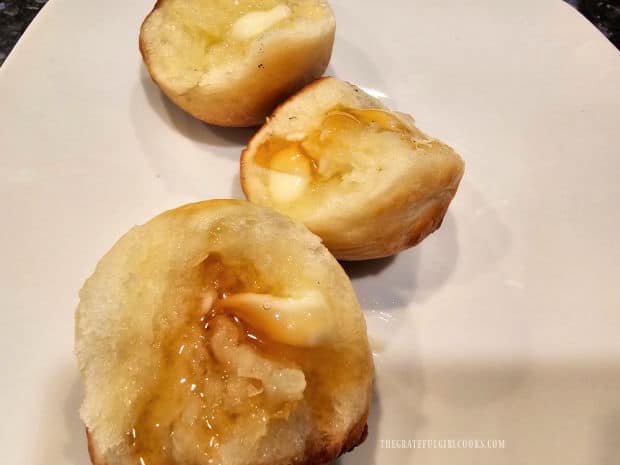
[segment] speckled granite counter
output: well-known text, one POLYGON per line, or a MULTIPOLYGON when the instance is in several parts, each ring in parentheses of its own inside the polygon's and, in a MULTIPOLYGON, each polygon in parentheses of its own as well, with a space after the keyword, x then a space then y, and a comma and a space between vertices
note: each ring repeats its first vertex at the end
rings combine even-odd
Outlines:
MULTIPOLYGON (((0 0, 0 66, 23 32, 47 0, 0 0)), ((564 0, 577 8, 594 24, 620 49, 620 0, 564 0)))
POLYGON ((620 0, 591 1, 580 1, 578 6, 579 10, 587 18, 600 29, 619 50, 620 48, 620 0))
POLYGON ((6 57, 28 25, 47 1, 48 0, 0 0, 0 64, 3 63, 6 57))

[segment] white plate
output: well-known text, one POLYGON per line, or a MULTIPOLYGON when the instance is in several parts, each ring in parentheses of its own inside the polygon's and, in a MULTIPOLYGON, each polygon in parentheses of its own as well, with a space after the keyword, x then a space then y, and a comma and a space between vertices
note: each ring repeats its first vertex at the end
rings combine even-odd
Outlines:
MULTIPOLYGON (((465 178, 441 229, 418 247, 389 261, 348 267, 368 318, 370 336, 384 346, 376 356, 377 386, 367 443, 342 459, 342 464, 523 464, 528 463, 610 465, 620 458, 620 278, 619 211, 620 54, 579 14, 559 0, 451 0, 359 2, 333 0, 339 27, 330 73, 374 91, 397 109, 413 113, 421 128, 453 145, 467 161, 465 178), (387 449, 385 440, 504 439, 504 449, 387 449)), ((0 395, 2 463, 14 465, 86 465, 87 453, 78 411, 81 394, 73 353, 73 311, 81 285, 99 258, 125 230, 163 210, 190 201, 215 197, 240 197, 237 156, 250 131, 208 128, 171 105, 148 79, 137 49, 138 28, 152 1, 105 1, 52 0, 43 10, 0 70, 0 202, 3 218, 1 230, 0 395)))

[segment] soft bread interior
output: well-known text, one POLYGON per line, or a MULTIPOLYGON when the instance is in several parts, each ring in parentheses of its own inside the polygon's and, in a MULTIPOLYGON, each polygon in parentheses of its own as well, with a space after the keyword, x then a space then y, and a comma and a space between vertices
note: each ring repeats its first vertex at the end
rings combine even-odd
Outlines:
POLYGON ((247 55, 262 52, 263 47, 272 40, 285 41, 287 36, 313 36, 320 33, 333 22, 331 11, 325 2, 314 0, 216 0, 203 1, 165 0, 160 2, 143 24, 141 36, 151 72, 171 91, 177 94, 183 94, 196 87, 215 88, 226 85, 231 76, 236 76, 244 65, 247 55))
POLYGON ((324 447, 343 442, 367 411, 372 370, 363 317, 346 275, 313 233, 270 210, 235 201, 208 201, 175 209, 129 231, 103 259, 82 289, 76 316, 76 351, 87 391, 81 413, 104 465, 137 463, 204 464, 208 463, 236 464, 288 463, 324 447), (273 308, 287 317, 293 336, 283 340, 273 308))

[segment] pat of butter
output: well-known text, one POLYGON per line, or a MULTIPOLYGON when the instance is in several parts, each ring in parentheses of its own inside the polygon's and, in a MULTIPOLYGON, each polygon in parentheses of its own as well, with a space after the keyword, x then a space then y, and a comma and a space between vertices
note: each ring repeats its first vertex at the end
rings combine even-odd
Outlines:
POLYGON ((271 197, 275 202, 282 203, 287 203, 295 200, 300 196, 309 185, 311 176, 311 168, 310 161, 303 153, 298 146, 294 144, 289 147, 277 153, 270 162, 269 187, 271 197))
POLYGON ((279 297, 268 294, 246 293, 233 294, 219 302, 221 306, 260 331, 266 334, 275 341, 299 347, 313 347, 324 343, 329 340, 334 330, 334 323, 323 295, 317 291, 311 291, 301 297, 296 298, 288 297, 279 297))
POLYGON ((303 193, 309 184, 309 180, 307 177, 291 174, 274 171, 271 171, 269 175, 269 187, 271 198, 278 203, 287 203, 295 200, 303 193))
POLYGON ((291 9, 286 5, 281 4, 267 11, 258 11, 247 13, 236 21, 231 28, 231 36, 236 39, 243 40, 257 36, 273 26, 277 23, 291 15, 291 9))

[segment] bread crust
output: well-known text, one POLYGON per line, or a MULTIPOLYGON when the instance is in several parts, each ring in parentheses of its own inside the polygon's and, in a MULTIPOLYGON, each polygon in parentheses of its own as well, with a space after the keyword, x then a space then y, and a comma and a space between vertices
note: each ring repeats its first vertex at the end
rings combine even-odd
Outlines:
POLYGON ((335 21, 333 15, 320 23, 313 34, 267 34, 260 45, 254 44, 243 61, 242 67, 238 67, 213 89, 206 90, 204 86, 198 85, 186 92, 179 94, 166 81, 165 76, 158 75, 154 68, 144 35, 145 25, 153 13, 163 6, 167 0, 158 0, 153 9, 147 16, 142 24, 139 40, 139 48, 147 69, 151 77, 165 95, 178 106, 196 118, 210 124, 227 127, 250 127, 262 124, 275 107, 289 96, 322 75, 330 61, 335 37, 335 21))
MULTIPOLYGON (((368 417, 368 409, 359 420, 343 438, 331 438, 327 441, 308 444, 305 455, 301 460, 296 462, 292 461, 274 463, 270 465, 325 465, 333 461, 343 454, 351 451, 356 447, 364 442, 367 437, 368 431, 367 419, 368 417)), ((106 462, 98 451, 93 437, 87 427, 86 432, 89 456, 93 465, 122 465, 106 462)))
POLYGON ((102 456, 100 456, 93 437, 88 428, 85 428, 87 440, 87 444, 89 456, 91 461, 93 465, 108 465, 104 460, 102 456))
MULTIPOLYGON (((390 256, 419 243, 430 234, 439 228, 458 187, 463 174, 464 164, 459 155, 446 145, 434 140, 437 145, 426 152, 429 156, 436 156, 434 151, 442 150, 442 158, 436 161, 437 180, 431 177, 421 178, 415 166, 408 167, 386 188, 381 190, 378 194, 360 198, 360 204, 320 213, 318 208, 311 213, 291 215, 303 223, 316 234, 320 236, 327 247, 338 259, 353 261, 380 258, 390 256)), ((364 93, 359 88, 332 78, 322 78, 306 86, 285 102, 278 106, 266 124, 256 133, 242 152, 240 162, 240 179, 244 194, 250 201, 275 208, 283 213, 288 213, 269 201, 263 193, 264 186, 259 182, 253 158, 259 146, 275 134, 282 136, 274 127, 274 121, 281 126, 282 121, 290 118, 288 113, 293 105, 299 111, 304 101, 317 102, 319 92, 324 92, 323 88, 334 87, 336 92, 342 92, 343 86, 349 86, 348 104, 355 103, 354 108, 385 108, 380 102, 364 93)), ((422 139, 431 139, 418 129, 409 115, 393 114, 422 139)))
POLYGON ((367 419, 368 415, 368 410, 342 440, 333 440, 325 444, 316 444, 310 447, 300 465, 324 465, 330 463, 343 454, 352 450, 359 445, 366 439, 368 431, 367 419))

